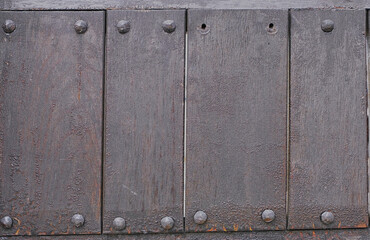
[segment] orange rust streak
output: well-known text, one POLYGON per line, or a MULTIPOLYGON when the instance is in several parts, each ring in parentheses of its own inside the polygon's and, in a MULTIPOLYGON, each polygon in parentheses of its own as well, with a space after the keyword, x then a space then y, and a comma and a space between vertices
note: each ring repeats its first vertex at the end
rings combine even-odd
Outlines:
POLYGON ((212 228, 207 230, 207 232, 214 232, 218 230, 214 227, 212 227, 212 228))
POLYGON ((20 229, 17 229, 16 233, 14 234, 17 235, 18 235, 20 231, 20 229))
POLYGON ((359 224, 354 226, 357 228, 366 228, 367 227, 366 223, 361 223, 359 224))
POLYGON ((131 234, 131 230, 129 226, 127 229, 127 233, 130 234, 131 234))
POLYGON ((234 224, 233 227, 234 231, 238 231, 238 224, 234 224))
POLYGON ((341 226, 341 222, 339 222, 338 227, 339 229, 341 226))
POLYGON ((223 231, 227 232, 227 228, 226 230, 225 226, 223 226, 223 231))
POLYGON ((250 231, 252 231, 251 225, 249 228, 250 231))

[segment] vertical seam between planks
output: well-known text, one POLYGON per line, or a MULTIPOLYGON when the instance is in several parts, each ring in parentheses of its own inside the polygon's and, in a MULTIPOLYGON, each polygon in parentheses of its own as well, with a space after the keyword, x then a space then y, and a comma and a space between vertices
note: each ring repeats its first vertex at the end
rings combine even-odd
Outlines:
POLYGON ((188 58, 188 29, 187 31, 188 25, 188 12, 189 11, 185 10, 185 28, 184 55, 184 107, 183 109, 184 113, 184 117, 183 144, 183 230, 185 233, 185 222, 186 214, 185 216, 186 208, 186 156, 187 158, 186 151, 186 126, 187 120, 186 122, 187 113, 186 115, 187 105, 187 81, 188 73, 187 75, 188 67, 188 62, 187 64, 188 58))
POLYGON ((290 85, 291 75, 290 73, 291 57, 291 10, 290 8, 288 11, 288 23, 287 30, 288 34, 287 39, 287 81, 286 95, 287 93, 286 102, 286 115, 287 113, 286 122, 286 174, 286 199, 285 203, 286 211, 286 229, 288 229, 289 210, 289 188, 290 166, 290 85))
POLYGON ((107 68, 106 63, 107 63, 106 59, 107 53, 106 55, 107 45, 107 10, 105 10, 104 13, 104 22, 103 27, 104 25, 103 47, 103 71, 102 92, 102 146, 101 167, 101 200, 101 230, 101 234, 103 234, 103 229, 104 207, 104 173, 105 153, 106 149, 105 148, 105 139, 106 141, 105 135, 106 113, 106 86, 105 88, 106 79, 107 73, 106 75, 107 68))

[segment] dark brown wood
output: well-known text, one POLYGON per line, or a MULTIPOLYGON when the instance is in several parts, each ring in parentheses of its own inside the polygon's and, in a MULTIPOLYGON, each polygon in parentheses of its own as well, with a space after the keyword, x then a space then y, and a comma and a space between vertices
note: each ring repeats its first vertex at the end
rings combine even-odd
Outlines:
POLYGON ((182 231, 183 227, 183 132, 184 60, 185 18, 185 11, 181 10, 157 11, 126 11, 108 11, 107 28, 107 49, 106 132, 106 146, 104 172, 104 233, 117 233, 112 228, 112 222, 115 217, 121 217, 126 220, 127 228, 121 233, 156 232, 163 232, 161 225, 161 219, 166 216, 172 217, 175 221, 173 232, 182 231), (125 34, 120 34, 116 28, 116 23, 121 20, 131 21, 131 30, 125 34), (171 33, 164 32, 162 22, 166 20, 175 20, 176 30, 171 33))
POLYGON ((158 0, 154 1, 142 0, 103 0, 62 0, 64 1, 56 0, 2 0, 0 3, 0 10, 24 10, 47 9, 176 9, 195 9, 193 8, 202 9, 206 8, 209 9, 278 9, 301 8, 312 8, 355 9, 370 8, 370 0, 355 0, 357 1, 341 0, 330 1, 324 0, 262 0, 250 0, 246 1, 236 0, 181 0, 158 0))
POLYGON ((286 141, 286 101, 288 38, 288 11, 282 10, 189 10, 188 15, 189 50, 188 73, 187 141, 186 180, 186 231, 237 231, 269 229, 285 229, 286 141), (209 217, 205 225, 195 225, 193 217, 197 210, 203 210, 209 217), (261 214, 266 208, 275 211, 276 219, 268 224, 262 221, 261 214))
POLYGON ((174 240, 172 239, 181 240, 197 240, 201 239, 208 240, 224 240, 228 239, 239 240, 321 240, 325 239, 330 240, 368 240, 370 237, 370 233, 369 229, 358 229, 352 230, 335 230, 297 231, 273 231, 251 232, 245 232, 205 233, 168 234, 156 234, 124 235, 103 235, 71 236, 66 236, 60 237, 56 236, 26 237, 16 237, 2 238, 2 240, 44 240, 118 240, 122 239, 149 240, 174 240))
POLYGON ((362 228, 368 226, 367 195, 367 122, 366 109, 367 101, 366 88, 365 23, 366 13, 362 10, 357 11, 347 10, 340 11, 326 10, 292 10, 291 15, 291 52, 290 145, 289 215, 288 225, 290 229, 351 228, 362 228), (332 224, 324 225, 320 220, 320 214, 325 211, 333 212, 335 219, 332 224), (331 19, 335 26, 333 32, 324 32, 321 28, 321 22, 326 19, 331 19))
POLYGON ((104 25, 104 12, 39 12, 0 12, 0 22, 10 19, 16 23, 16 30, 7 36, 1 28, 0 35, 0 57, 1 61, 0 70, 0 207, 1 217, 8 215, 13 218, 13 227, 8 230, 0 227, 0 235, 10 235, 92 233, 100 233, 100 218, 101 156, 103 55, 104 25), (77 34, 74 29, 74 22, 80 19, 86 20, 90 26, 85 34, 77 34), (84 226, 77 229, 71 224, 71 217, 76 213, 82 214, 86 221, 84 226))

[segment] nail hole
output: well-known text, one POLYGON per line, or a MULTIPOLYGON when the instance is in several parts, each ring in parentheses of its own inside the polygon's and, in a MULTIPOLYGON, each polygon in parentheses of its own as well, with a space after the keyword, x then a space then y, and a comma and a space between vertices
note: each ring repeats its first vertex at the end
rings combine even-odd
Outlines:
POLYGON ((270 29, 274 27, 274 24, 272 23, 270 23, 269 26, 270 29))
POLYGON ((204 22, 201 26, 201 30, 202 28, 203 30, 206 29, 207 26, 204 22))

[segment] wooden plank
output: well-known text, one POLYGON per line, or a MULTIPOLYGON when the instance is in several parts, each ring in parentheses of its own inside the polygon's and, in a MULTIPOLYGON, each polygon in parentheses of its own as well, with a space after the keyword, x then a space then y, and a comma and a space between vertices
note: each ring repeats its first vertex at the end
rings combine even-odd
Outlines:
POLYGON ((227 239, 242 240, 319 240, 328 239, 353 240, 351 239, 360 240, 368 240, 370 237, 370 232, 368 228, 366 229, 329 230, 318 230, 312 231, 308 230, 302 231, 268 231, 246 232, 238 232, 214 233, 216 232, 206 233, 162 234, 152 234, 130 235, 89 235, 81 236, 83 235, 75 236, 50 236, 28 237, 20 237, 2 238, 2 240, 52 240, 119 240, 123 239, 128 240, 132 239, 139 240, 171 240, 175 239, 180 240, 197 240, 201 239, 208 240, 223 240, 227 239))
POLYGON ((106 131, 106 146, 104 172, 104 233, 133 233, 162 232, 161 219, 167 216, 172 217, 175 222, 174 226, 170 231, 182 231, 183 225, 182 203, 183 199, 183 123, 184 67, 185 11, 180 10, 158 11, 108 11, 107 34, 107 50, 106 131), (122 34, 117 31, 116 24, 121 20, 131 21, 131 29, 128 33, 122 34), (124 231, 115 231, 112 227, 112 222, 117 217, 123 217, 127 223, 124 231), (164 20, 173 20, 177 26, 173 33, 166 33, 161 27, 164 20))
POLYGON ((367 198, 367 146, 366 85, 365 30, 365 11, 361 10, 357 11, 309 10, 293 10, 291 14, 291 59, 290 144, 289 219, 288 225, 290 229, 350 228, 367 227, 368 223, 367 198), (320 220, 320 216, 325 210, 334 213, 334 222, 330 224, 323 224, 320 220), (324 32, 321 28, 322 21, 329 19, 334 22, 334 30, 330 32, 324 32))
POLYGON ((231 0, 226 1, 224 0, 161 0, 152 1, 144 0, 103 0, 105 1, 97 0, 47 0, 2 0, 0 3, 0 10, 19 10, 52 9, 120 9, 279 9, 302 8, 311 8, 354 9, 359 9, 370 8, 370 0, 358 0, 354 1, 342 0, 329 1, 325 0, 265 0, 247 0, 249 1, 231 0))
POLYGON ((10 235, 92 233, 100 233, 100 213, 102 108, 103 53, 104 27, 104 12, 0 12, 1 25, 8 19, 14 20, 16 27, 15 31, 7 36, 1 28, 0 67, 0 208, 1 217, 8 215, 13 218, 13 227, 9 229, 0 228, 0 235, 10 235), (90 26, 85 34, 77 34, 73 25, 80 19, 86 20, 90 26), (83 227, 75 228, 71 222, 71 217, 77 213, 82 214, 86 220, 83 227))
POLYGON ((286 141, 286 101, 288 38, 288 12, 284 10, 189 10, 188 17, 189 49, 188 72, 187 143, 186 182, 186 231, 235 231, 273 229, 285 229, 286 141), (261 220, 261 213, 268 208, 275 212, 276 219, 269 224, 261 220), (200 209, 208 215, 208 221, 202 225, 195 224, 193 216, 200 209))

